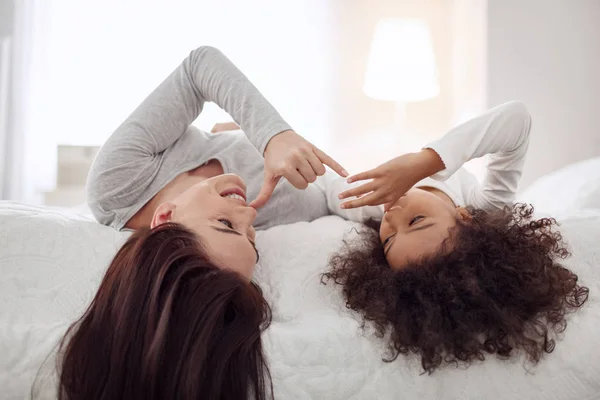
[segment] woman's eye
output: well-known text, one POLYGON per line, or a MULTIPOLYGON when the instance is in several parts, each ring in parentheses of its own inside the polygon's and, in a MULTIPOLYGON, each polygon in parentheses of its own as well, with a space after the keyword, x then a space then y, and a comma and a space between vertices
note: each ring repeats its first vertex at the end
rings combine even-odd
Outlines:
POLYGON ((409 226, 411 226, 420 220, 426 217, 423 217, 425 216, 419 215, 415 217, 410 221, 409 226))
POLYGON ((217 221, 223 224, 228 227, 228 228, 233 229, 233 225, 230 220, 224 219, 220 219, 217 221))

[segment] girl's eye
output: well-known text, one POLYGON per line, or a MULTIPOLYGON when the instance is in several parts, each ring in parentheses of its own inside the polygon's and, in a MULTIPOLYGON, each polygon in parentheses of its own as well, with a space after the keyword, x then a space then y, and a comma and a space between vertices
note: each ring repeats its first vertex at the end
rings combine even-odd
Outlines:
POLYGON ((383 243, 383 247, 385 248, 391 239, 393 237, 391 236, 387 238, 386 238, 383 243))
POLYGON ((409 226, 411 226, 420 220, 426 217, 423 217, 425 216, 419 215, 415 217, 410 221, 409 226))
POLYGON ((220 219, 217 221, 223 224, 228 227, 228 228, 233 229, 233 225, 230 220, 224 219, 220 219))

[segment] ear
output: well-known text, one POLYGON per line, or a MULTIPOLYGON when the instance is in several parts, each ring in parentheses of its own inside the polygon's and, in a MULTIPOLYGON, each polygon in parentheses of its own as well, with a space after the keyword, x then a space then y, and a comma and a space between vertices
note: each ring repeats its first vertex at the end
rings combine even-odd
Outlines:
POLYGON ((176 207, 174 203, 167 202, 159 205, 154 214, 152 220, 151 225, 151 229, 155 228, 155 227, 164 223, 170 222, 172 219, 172 214, 176 207))
POLYGON ((457 207, 458 215, 460 220, 464 221, 468 221, 472 220, 472 216, 466 208, 462 207, 457 207))

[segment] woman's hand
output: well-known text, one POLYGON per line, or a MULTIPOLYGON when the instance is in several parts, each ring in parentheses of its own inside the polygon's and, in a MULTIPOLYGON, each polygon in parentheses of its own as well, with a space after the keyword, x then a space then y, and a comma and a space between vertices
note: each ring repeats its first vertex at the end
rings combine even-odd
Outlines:
POLYGON ((339 196, 340 200, 355 196, 362 196, 355 200, 345 202, 340 206, 345 209, 349 209, 364 206, 373 206, 384 204, 386 209, 409 190, 415 183, 446 168, 439 156, 433 149, 425 149, 417 153, 406 154, 393 159, 371 170, 351 176, 348 180, 349 183, 370 179, 373 181, 343 192, 339 196))
POLYGON ((269 141, 264 153, 265 162, 264 177, 264 182, 258 197, 250 203, 250 207, 259 208, 265 205, 271 196, 280 178, 284 177, 294 186, 299 189, 305 189, 311 183, 326 172, 325 164, 345 178, 349 174, 334 160, 322 151, 292 130, 288 130, 278 134, 269 141))

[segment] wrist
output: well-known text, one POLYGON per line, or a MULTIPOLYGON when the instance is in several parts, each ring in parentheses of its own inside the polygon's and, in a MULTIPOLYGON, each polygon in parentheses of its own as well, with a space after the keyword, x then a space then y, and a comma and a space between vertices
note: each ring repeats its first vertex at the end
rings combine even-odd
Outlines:
POLYGON ((419 170, 421 173, 421 180, 435 174, 445 169, 445 165, 443 161, 439 155, 436 151, 430 148, 426 148, 414 154, 418 161, 417 162, 419 166, 419 170))
POLYGON ((280 139, 283 137, 285 137, 295 133, 292 129, 286 129, 288 130, 281 131, 277 133, 270 137, 264 148, 263 154, 263 158, 265 156, 270 145, 277 141, 278 137, 280 139))

